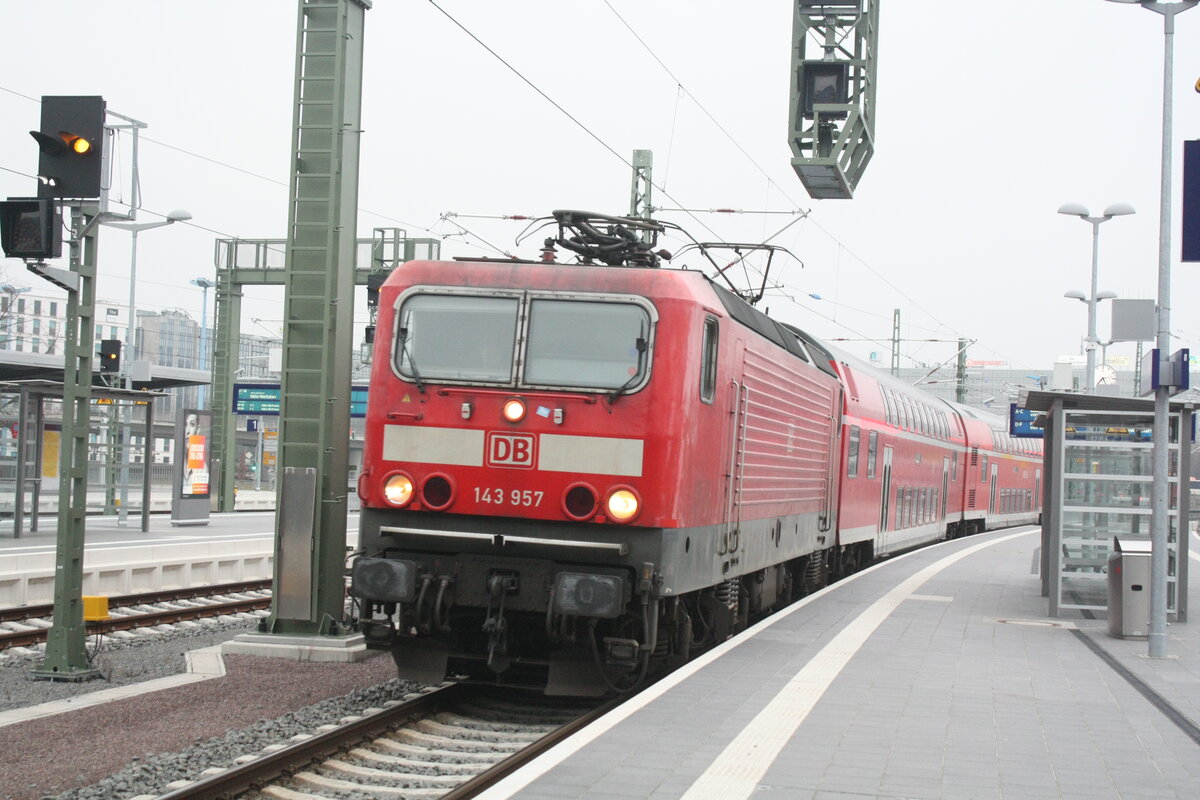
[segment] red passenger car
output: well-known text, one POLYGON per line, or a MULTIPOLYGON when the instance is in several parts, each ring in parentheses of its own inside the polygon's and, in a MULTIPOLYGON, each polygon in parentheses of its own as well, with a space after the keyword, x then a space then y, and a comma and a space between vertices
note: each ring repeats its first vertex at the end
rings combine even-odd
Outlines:
POLYGON ((834 351, 847 392, 843 421, 843 465, 839 541, 860 562, 930 542, 987 529, 1037 522, 1040 516, 1042 455, 1040 440, 1010 438, 1002 418, 965 406, 940 400, 840 351, 834 351))

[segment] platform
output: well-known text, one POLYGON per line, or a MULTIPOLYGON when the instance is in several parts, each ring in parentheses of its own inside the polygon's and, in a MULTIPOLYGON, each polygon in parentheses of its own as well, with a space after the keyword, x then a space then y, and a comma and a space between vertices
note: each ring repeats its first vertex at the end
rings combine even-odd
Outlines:
POLYGON ((1148 659, 1146 641, 1109 638, 1105 619, 1076 616, 1050 619, 1037 572, 1039 529, 1026 527, 968 537, 895 558, 816 593, 668 677, 480 796, 489 800, 512 797, 536 800, 574 798, 864 800, 871 798, 1077 798, 1200 798, 1200 627, 1196 623, 1171 626, 1167 659, 1148 659))

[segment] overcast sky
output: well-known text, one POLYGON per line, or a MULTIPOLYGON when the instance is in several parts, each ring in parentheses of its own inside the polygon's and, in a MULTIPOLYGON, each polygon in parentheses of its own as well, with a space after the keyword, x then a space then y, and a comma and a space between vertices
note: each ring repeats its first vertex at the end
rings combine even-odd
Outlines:
MULTIPOLYGON (((366 19, 359 236, 383 226, 440 238, 460 230, 441 216, 450 212, 471 233, 444 239, 445 255, 536 254, 539 237, 514 245, 525 224, 466 216, 543 215, 558 207, 626 214, 631 184, 626 160, 635 148, 654 151, 657 206, 812 212, 775 240, 799 257, 778 261, 772 276, 784 287, 762 302, 774 315, 822 337, 874 338, 843 345, 886 362, 894 308, 900 308, 903 339, 977 339, 969 357, 1038 370, 1082 349, 1087 309, 1062 293, 1088 289, 1092 228, 1055 210, 1071 200, 1098 212, 1114 201, 1132 204, 1138 212, 1100 227, 1100 286, 1129 299, 1156 297, 1163 42, 1162 18, 1141 8, 1096 0, 885 0, 881 6, 875 155, 852 201, 811 201, 792 171, 786 137, 792 4, 778 0, 438 1, 438 5, 579 121, 570 120, 427 0, 376 0, 366 19)), ((145 232, 139 238, 138 305, 144 309, 181 307, 199 319, 202 293, 187 280, 212 275, 214 238, 282 238, 286 228, 297 3, 280 0, 101 0, 34 3, 3 0, 0 45, 0 196, 33 195, 37 148, 26 131, 38 127, 40 95, 100 94, 111 110, 149 123, 141 145, 142 222, 183 207, 195 223, 145 232)), ((1200 347, 1200 265, 1179 264, 1179 141, 1200 138, 1200 9, 1178 17, 1175 70, 1176 204, 1172 229, 1174 346, 1200 347)), ((792 220, 787 215, 662 214, 702 240, 762 241, 792 220)), ((108 228, 102 233, 98 297, 128 300, 129 234, 108 228)), ((244 332, 279 331, 283 289, 248 291, 244 332)), ((905 341, 902 364, 937 363, 954 355, 950 342, 905 341)), ((15 260, 5 260, 5 281, 50 291, 15 260)), ((129 159, 123 152, 112 197, 129 200, 129 159)), ((1110 324, 1104 303, 1098 333, 1107 339, 1110 324)), ((1133 343, 1108 349, 1133 360, 1133 343)))

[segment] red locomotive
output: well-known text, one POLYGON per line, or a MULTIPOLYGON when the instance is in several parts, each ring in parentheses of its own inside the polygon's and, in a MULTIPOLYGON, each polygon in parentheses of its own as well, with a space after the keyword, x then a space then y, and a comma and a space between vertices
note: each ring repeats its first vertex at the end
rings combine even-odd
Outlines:
MULTIPOLYGON (((538 261, 406 262, 381 287, 360 496, 360 549, 351 586, 368 646, 392 650, 401 677, 434 682, 452 676, 578 695, 625 690, 731 635, 756 616, 880 555, 982 524, 1011 524, 1038 505, 1005 471, 982 468, 999 443, 986 423, 854 364, 793 327, 781 325, 696 270, 657 268, 658 257, 637 233, 662 231, 659 223, 556 211, 559 231, 538 261), (581 263, 554 262, 554 244, 576 252, 581 263), (1003 490, 1005 513, 985 513, 1003 490), (908 469, 915 452, 920 473, 908 469)), ((1041 457, 1006 452, 1025 472, 1041 457)))

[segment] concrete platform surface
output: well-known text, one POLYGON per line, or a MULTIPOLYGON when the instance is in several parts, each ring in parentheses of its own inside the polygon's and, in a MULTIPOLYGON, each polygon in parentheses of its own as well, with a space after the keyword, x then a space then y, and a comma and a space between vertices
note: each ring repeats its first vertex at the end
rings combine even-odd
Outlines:
POLYGON ((1146 640, 1111 639, 1104 619, 1049 618, 1036 571, 1037 529, 1019 528, 960 539, 893 559, 816 593, 678 671, 480 796, 489 800, 589 798, 811 800, 1047 798, 1199 798, 1200 790, 1200 623, 1172 625, 1167 659, 1149 659, 1146 640))

